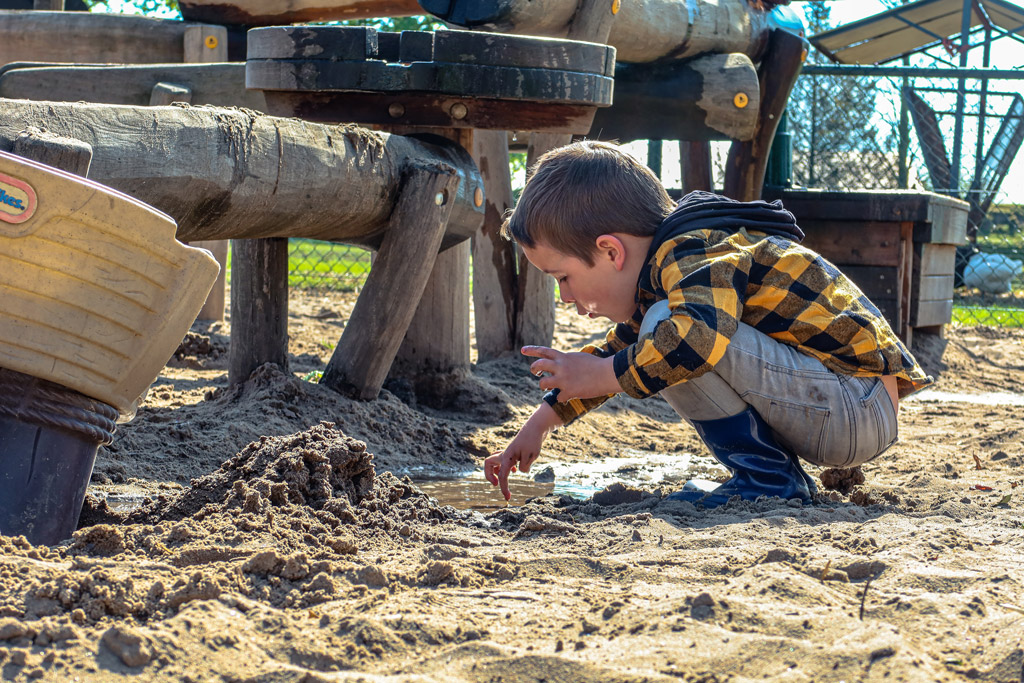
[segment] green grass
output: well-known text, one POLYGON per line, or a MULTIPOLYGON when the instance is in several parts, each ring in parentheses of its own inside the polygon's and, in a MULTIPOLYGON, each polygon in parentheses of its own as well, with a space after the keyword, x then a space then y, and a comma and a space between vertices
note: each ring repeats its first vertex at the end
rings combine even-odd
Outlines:
POLYGON ((370 269, 371 261, 371 252, 357 247, 305 239, 293 238, 289 240, 289 287, 309 289, 324 289, 336 291, 356 291, 361 287, 370 269))
POLYGON ((1018 328, 1024 327, 1024 308, 961 306, 954 305, 952 315, 953 322, 968 326, 979 325, 1018 328))

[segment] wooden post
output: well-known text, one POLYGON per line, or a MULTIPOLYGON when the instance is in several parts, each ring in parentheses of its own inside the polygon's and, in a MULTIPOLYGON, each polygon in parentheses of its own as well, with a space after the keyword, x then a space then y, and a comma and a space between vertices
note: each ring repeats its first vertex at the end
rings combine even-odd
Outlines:
MULTIPOLYGON (((226 62, 228 45, 226 28, 222 26, 200 25, 190 25, 185 28, 183 39, 184 63, 207 63, 226 62)), ((220 265, 220 272, 203 307, 196 318, 202 320, 224 320, 227 280, 227 265, 228 243, 226 239, 216 241, 202 241, 194 245, 210 250, 220 265)), ((155 85, 151 97, 151 105, 168 105, 174 102, 191 102, 192 94, 190 88, 162 82, 155 85)), ((278 292, 274 298, 283 298, 285 302, 285 313, 284 318, 286 322, 287 284, 287 267, 284 282, 275 285, 279 288, 284 288, 283 293, 278 292)), ((251 298, 259 296, 258 292, 251 292, 244 296, 251 298)), ((251 283, 239 283, 239 288, 252 286, 251 283)), ((284 259, 287 264, 287 242, 284 259)), ((285 338, 285 354, 287 351, 287 343, 285 338)))
MULTIPOLYGON (((531 266, 520 249, 518 253, 519 267, 517 310, 518 317, 515 332, 515 346, 530 345, 550 346, 553 339, 555 317, 554 302, 554 279, 531 266)), ((619 5, 611 0, 582 0, 568 29, 567 39, 606 43, 619 5)), ((557 133, 533 133, 530 138, 527 156, 528 171, 545 152, 570 143, 572 139, 571 134, 557 133)))
POLYGON ((407 331, 423 298, 450 215, 460 178, 453 168, 436 165, 412 167, 402 182, 400 198, 365 284, 321 381, 332 389, 364 399, 372 399, 377 396, 394 361, 407 331))
POLYGON ((251 240, 231 240, 233 272, 237 277, 236 282, 249 285, 236 287, 232 293, 229 371, 228 376, 230 385, 243 383, 257 367, 267 362, 276 364, 284 370, 288 369, 287 336, 287 304, 288 238, 267 238, 251 240))
POLYGON ((474 134, 472 155, 480 171, 484 183, 485 209, 484 224, 472 241, 474 321, 478 360, 482 362, 513 350, 516 313, 516 269, 517 251, 515 245, 499 235, 505 212, 513 206, 507 135, 505 131, 477 130, 474 134))
POLYGON ((38 11, 64 11, 65 7, 65 3, 64 0, 34 0, 33 5, 33 10, 38 11))
POLYGON ((80 140, 68 137, 63 137, 34 128, 30 128, 16 137, 11 151, 17 155, 83 177, 88 177, 93 153, 92 146, 80 140))
POLYGON ((706 141, 690 141, 680 140, 679 146, 683 195, 696 190, 713 191, 713 182, 710 143, 706 141))
POLYGON ((730 148, 726 169, 724 195, 742 201, 752 201, 761 197, 770 149, 780 120, 807 53, 805 39, 781 30, 773 30, 770 35, 768 50, 759 67, 760 89, 760 101, 758 129, 752 140, 733 143, 730 148))

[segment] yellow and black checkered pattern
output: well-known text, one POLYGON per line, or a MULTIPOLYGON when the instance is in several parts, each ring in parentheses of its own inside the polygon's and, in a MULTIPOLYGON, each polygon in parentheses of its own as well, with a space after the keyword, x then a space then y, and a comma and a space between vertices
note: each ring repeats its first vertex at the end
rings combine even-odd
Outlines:
MULTIPOLYGON (((614 368, 624 392, 636 398, 646 398, 671 385, 700 376, 720 361, 740 320, 771 337, 821 361, 824 366, 839 374, 862 376, 897 376, 901 398, 932 382, 892 330, 875 305, 844 275, 822 256, 787 239, 741 229, 737 231, 701 230, 687 232, 664 241, 641 273, 638 288, 638 309, 630 323, 620 323, 608 333, 604 344, 582 349, 603 357, 614 354, 614 368), (653 303, 667 299, 673 316, 655 329, 654 334, 638 338, 640 320, 653 303)), ((608 397, 553 403, 550 397, 545 397, 566 424, 604 402, 608 397)))

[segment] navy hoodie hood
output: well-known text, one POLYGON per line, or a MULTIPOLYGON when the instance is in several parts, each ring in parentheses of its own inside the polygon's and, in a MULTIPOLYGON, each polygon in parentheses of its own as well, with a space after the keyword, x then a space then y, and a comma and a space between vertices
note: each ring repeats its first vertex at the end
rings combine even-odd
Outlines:
POLYGON ((689 193, 681 199, 671 213, 664 219, 654 235, 648 260, 665 241, 685 232, 708 229, 725 231, 733 233, 743 228, 784 238, 796 242, 802 241, 805 235, 798 226, 792 213, 784 209, 780 200, 769 202, 762 200, 742 202, 709 192, 697 190, 689 193))

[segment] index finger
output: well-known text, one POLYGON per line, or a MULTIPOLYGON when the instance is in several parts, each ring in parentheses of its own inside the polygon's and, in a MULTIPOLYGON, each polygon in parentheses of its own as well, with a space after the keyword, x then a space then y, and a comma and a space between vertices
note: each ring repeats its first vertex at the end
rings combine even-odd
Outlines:
POLYGON ((508 478, 511 470, 513 469, 514 465, 511 458, 509 458, 504 460, 498 473, 498 480, 502 494, 506 501, 510 500, 511 494, 509 489, 508 478))
POLYGON ((542 346, 523 346, 521 349, 521 353, 527 356, 551 359, 555 359, 559 352, 551 348, 542 346))

